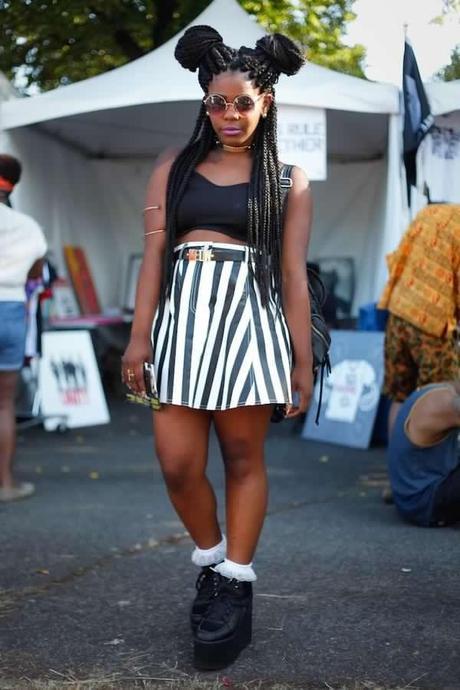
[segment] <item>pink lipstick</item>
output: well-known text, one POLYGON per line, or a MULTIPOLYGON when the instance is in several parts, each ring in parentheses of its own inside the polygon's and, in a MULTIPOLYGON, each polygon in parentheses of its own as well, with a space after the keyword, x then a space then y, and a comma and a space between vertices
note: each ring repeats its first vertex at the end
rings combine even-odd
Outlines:
POLYGON ((233 127, 226 127, 228 128, 224 128, 221 130, 223 134, 229 136, 233 136, 241 134, 241 129, 233 127))

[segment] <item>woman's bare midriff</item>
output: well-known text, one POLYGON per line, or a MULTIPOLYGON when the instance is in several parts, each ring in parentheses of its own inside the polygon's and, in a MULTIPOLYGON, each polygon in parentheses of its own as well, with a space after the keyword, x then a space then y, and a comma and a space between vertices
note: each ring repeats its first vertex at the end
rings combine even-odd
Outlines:
POLYGON ((205 242, 228 243, 241 245, 245 245, 246 242, 232 237, 223 233, 205 229, 194 229, 180 236, 177 241, 177 244, 182 244, 188 242, 205 242))

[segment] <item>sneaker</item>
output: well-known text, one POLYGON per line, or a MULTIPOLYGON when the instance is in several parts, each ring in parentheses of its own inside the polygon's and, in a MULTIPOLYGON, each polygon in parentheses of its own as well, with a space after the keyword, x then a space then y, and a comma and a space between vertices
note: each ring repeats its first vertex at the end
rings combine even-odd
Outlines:
POLYGON ((27 482, 21 482, 10 487, 0 487, 0 502, 8 502, 18 500, 29 497, 34 494, 35 490, 35 486, 31 483, 27 482))
POLYGON ((212 566, 203 566, 196 582, 196 587, 197 593, 191 607, 190 618, 193 633, 200 624, 211 602, 214 599, 215 593, 219 586, 221 578, 220 574, 214 571, 212 566))
POLYGON ((216 670, 224 668, 234 662, 245 647, 251 642, 252 634, 252 583, 239 581, 221 576, 221 581, 195 634, 194 647, 194 664, 197 669, 206 670, 216 670))

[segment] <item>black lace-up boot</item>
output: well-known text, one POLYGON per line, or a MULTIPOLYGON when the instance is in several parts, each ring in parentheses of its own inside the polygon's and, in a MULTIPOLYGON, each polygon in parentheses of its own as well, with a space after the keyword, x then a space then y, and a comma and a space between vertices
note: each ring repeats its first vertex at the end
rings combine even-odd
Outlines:
POLYGON ((210 604, 214 599, 216 590, 218 589, 221 579, 220 574, 214 571, 211 566, 203 566, 196 582, 196 588, 197 592, 191 608, 190 617, 192 631, 195 632, 199 625, 210 604))
POLYGON ((252 634, 252 584, 221 576, 221 581, 207 610, 195 633, 194 652, 194 664, 196 668, 203 670, 216 670, 225 667, 234 662, 242 650, 250 643, 252 634))

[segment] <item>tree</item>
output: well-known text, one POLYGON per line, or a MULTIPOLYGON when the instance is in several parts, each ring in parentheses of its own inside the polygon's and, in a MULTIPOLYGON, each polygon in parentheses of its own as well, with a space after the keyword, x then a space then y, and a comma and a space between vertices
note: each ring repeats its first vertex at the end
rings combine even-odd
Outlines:
POLYGON ((447 18, 451 18, 453 15, 457 15, 460 11, 460 0, 442 0, 441 14, 436 16, 432 21, 432 23, 439 24, 443 24, 447 18))
POLYGON ((455 12, 459 12, 460 10, 460 0, 443 0, 443 9, 444 13, 455 12))
POLYGON ((451 51, 451 63, 444 67, 438 72, 436 76, 445 81, 450 81, 460 79, 460 43, 451 51))
MULTIPOLYGON (((456 79, 460 79, 460 43, 451 51, 451 62, 436 73, 436 77, 445 81, 451 81, 456 79)), ((433 23, 443 24, 448 17, 453 18, 458 21, 457 15, 460 14, 460 0, 442 0, 442 14, 433 19, 433 23)))
MULTIPOLYGON (((11 80, 24 83, 25 90, 32 85, 43 91, 92 76, 116 67, 141 56, 162 44, 190 22, 209 4, 210 0, 65 0, 0 0, 0 68, 11 80)), ((241 5, 270 31, 282 30, 305 46, 308 59, 338 70, 364 77, 361 66, 365 49, 361 46, 348 47, 341 42, 346 25, 354 16, 351 10, 354 0, 239 0, 241 5)))
POLYGON ((354 0, 290 0, 273 0, 269 3, 262 0, 240 0, 240 4, 251 14, 269 31, 282 31, 299 42, 305 49, 308 60, 326 67, 364 78, 364 73, 362 64, 365 56, 365 49, 363 45, 347 46, 342 41, 347 23, 351 22, 356 16, 352 11, 354 0))
POLYGON ((27 86, 33 84, 45 90, 95 75, 139 57, 161 44, 188 22, 207 5, 209 0, 156 0, 65 0, 0 0, 0 69, 10 78, 20 75, 25 81, 27 86))

